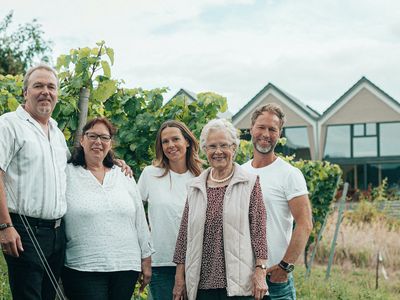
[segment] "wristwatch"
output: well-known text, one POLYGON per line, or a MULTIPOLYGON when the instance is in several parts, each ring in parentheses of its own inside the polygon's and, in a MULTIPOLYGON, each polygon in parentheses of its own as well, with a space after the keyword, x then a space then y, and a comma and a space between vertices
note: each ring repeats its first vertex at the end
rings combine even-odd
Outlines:
POLYGON ((278 264, 281 269, 282 269, 288 273, 292 272, 293 271, 295 267, 294 264, 288 263, 282 260, 281 260, 279 264, 278 264))
POLYGON ((1 223, 0 226, 0 231, 10 227, 14 227, 15 226, 11 223, 1 223))
POLYGON ((259 265, 256 265, 255 268, 261 268, 262 270, 266 270, 267 268, 267 266, 263 264, 259 265))

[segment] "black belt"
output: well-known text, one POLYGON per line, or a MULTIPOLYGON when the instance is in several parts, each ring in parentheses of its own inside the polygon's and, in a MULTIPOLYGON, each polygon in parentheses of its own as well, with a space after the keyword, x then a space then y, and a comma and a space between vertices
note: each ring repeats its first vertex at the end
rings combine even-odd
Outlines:
MULTIPOLYGON (((54 228, 52 229, 58 228, 61 224, 61 218, 52 220, 49 220, 37 218, 26 216, 22 216, 22 218, 26 218, 26 219, 30 225, 30 226, 35 227, 54 228)), ((10 216, 14 224, 15 223, 22 223, 21 218, 18 214, 12 213, 10 213, 10 216)))

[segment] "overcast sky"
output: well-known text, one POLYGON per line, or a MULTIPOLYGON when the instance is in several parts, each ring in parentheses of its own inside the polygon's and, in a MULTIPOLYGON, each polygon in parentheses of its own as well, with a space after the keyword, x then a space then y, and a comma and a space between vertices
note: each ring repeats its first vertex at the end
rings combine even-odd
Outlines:
POLYGON ((24 23, 36 18, 42 26, 46 37, 54 42, 54 58, 72 48, 89 46, 94 47, 96 41, 105 40, 107 45, 115 49, 115 64, 112 69, 114 78, 125 80, 127 87, 142 87, 148 89, 165 86, 170 88, 167 99, 182 87, 194 92, 212 91, 227 96, 230 111, 235 113, 270 82, 320 112, 325 110, 364 75, 399 102, 400 100, 400 1, 344 0, 327 1, 251 0, 107 0, 71 0, 65 1, 51 0, 31 1, 25 0, 0 1, 1 20, 10 10, 14 10, 14 23, 24 23))

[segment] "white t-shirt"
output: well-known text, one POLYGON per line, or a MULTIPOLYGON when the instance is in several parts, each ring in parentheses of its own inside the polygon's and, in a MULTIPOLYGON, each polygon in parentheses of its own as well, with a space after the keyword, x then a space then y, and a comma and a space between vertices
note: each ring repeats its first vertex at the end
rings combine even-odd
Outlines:
POLYGON ((308 194, 306 183, 303 175, 301 171, 278 157, 273 163, 265 167, 259 168, 252 167, 252 159, 241 166, 247 171, 259 175, 260 179, 261 188, 267 212, 267 239, 268 255, 267 266, 270 267, 280 262, 285 254, 292 235, 293 221, 293 217, 288 206, 288 202, 294 198, 299 196, 308 194))
POLYGON ((65 198, 66 180, 65 170, 69 154, 64 135, 57 126, 57 122, 49 118, 49 137, 45 134, 39 123, 20 105, 15 112, 6 113, 0 116, 0 168, 5 172, 4 181, 6 195, 9 212, 18 213, 32 217, 46 219, 57 219, 62 217, 67 209, 65 198))
POLYGON ((140 195, 136 184, 134 180, 124 175, 120 168, 115 166, 106 175, 101 185, 92 173, 80 166, 75 166, 67 164, 67 190, 66 194, 68 209, 65 217, 67 245, 65 266, 80 271, 103 272, 124 271, 128 270, 141 271, 141 259, 150 256, 153 251, 150 236, 140 195))
POLYGON ((163 177, 157 177, 164 173, 164 169, 152 166, 147 166, 143 171, 139 180, 138 184, 142 200, 148 202, 148 214, 152 238, 154 245, 155 253, 152 257, 152 265, 157 267, 164 266, 176 266, 172 261, 179 229, 187 195, 186 183, 195 176, 190 171, 180 174, 171 171, 163 177))

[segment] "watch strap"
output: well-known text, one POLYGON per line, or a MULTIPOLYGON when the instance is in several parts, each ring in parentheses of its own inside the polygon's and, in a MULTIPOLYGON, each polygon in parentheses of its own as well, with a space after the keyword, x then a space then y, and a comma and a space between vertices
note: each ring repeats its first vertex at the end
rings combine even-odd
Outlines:
POLYGON ((15 226, 11 223, 1 223, 0 226, 0 231, 10 227, 14 227, 15 226))

